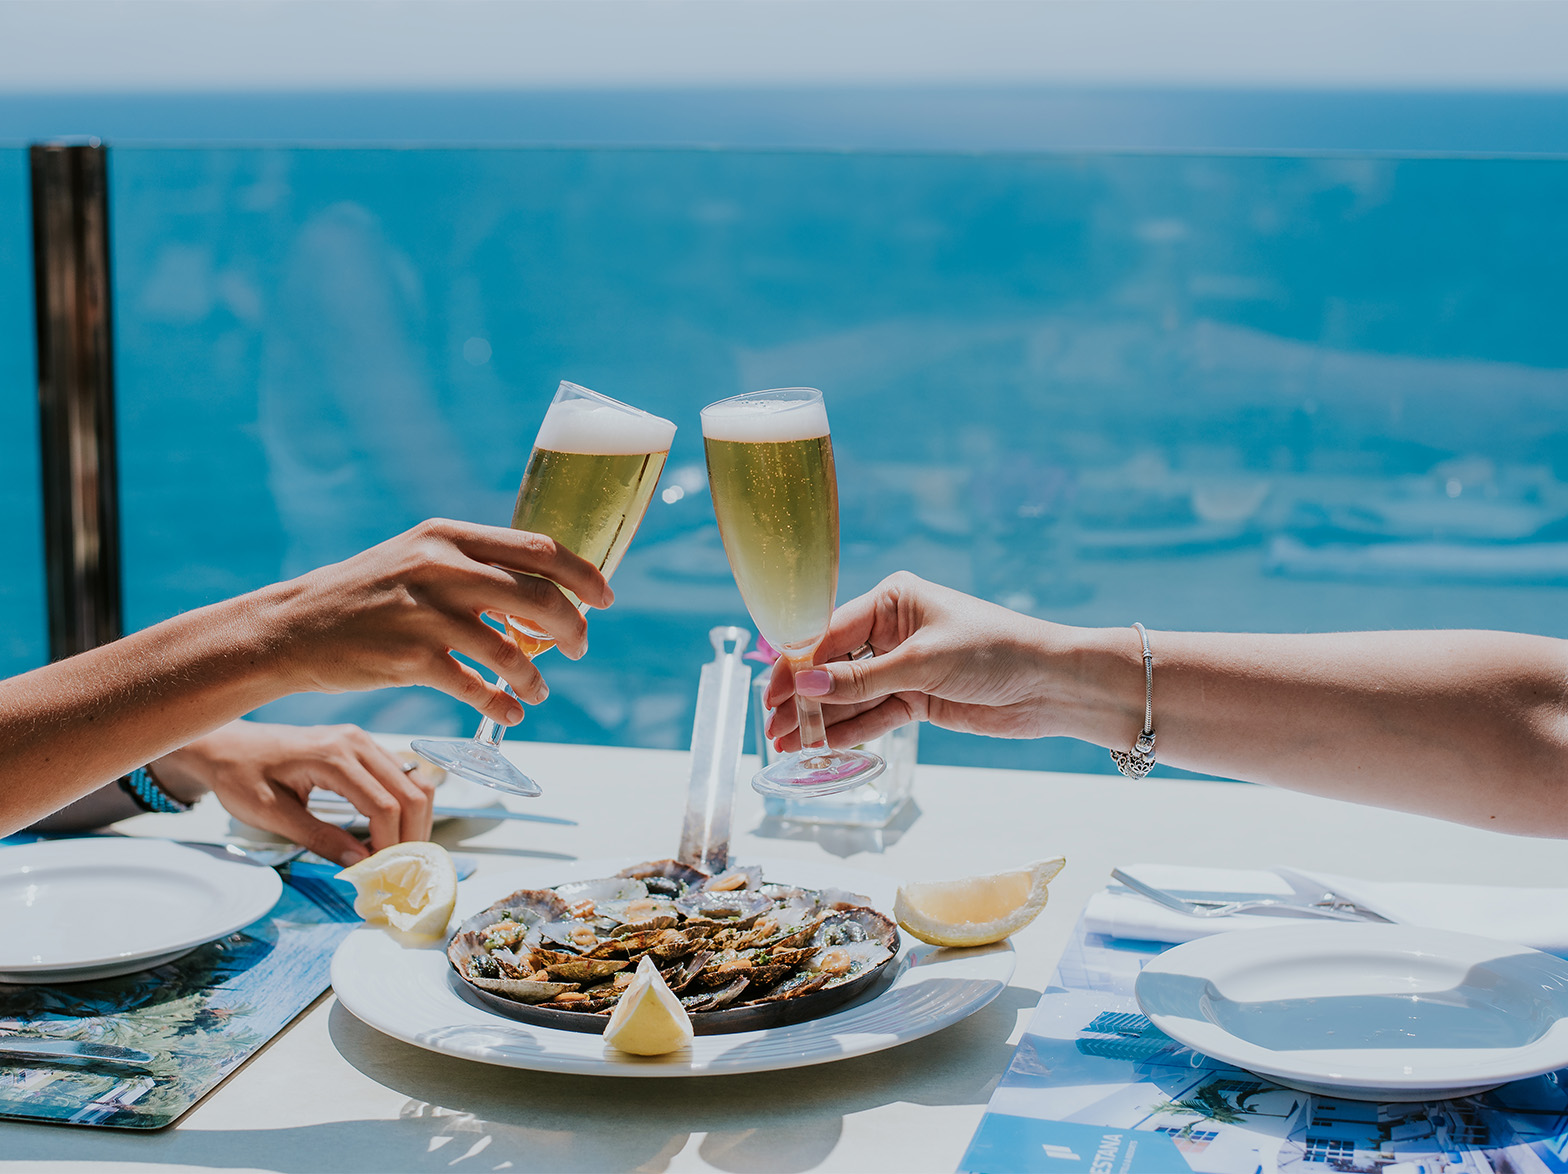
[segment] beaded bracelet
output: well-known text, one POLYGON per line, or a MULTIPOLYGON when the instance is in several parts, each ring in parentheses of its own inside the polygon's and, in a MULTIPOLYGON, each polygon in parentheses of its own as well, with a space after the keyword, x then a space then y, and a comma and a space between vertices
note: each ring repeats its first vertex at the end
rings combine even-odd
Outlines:
POLYGON ((142 811, 152 813, 179 813, 189 810, 191 805, 176 798, 161 786, 144 765, 119 779, 119 786, 142 811))

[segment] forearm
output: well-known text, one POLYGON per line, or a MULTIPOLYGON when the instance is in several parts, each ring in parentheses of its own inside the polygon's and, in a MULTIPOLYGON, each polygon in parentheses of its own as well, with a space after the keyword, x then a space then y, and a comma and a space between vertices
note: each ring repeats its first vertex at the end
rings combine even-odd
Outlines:
MULTIPOLYGON (((1151 632, 1158 759, 1165 764, 1526 834, 1568 836, 1568 644, 1547 638, 1495 632, 1447 631, 1287 635, 1260 635, 1151 632)), ((1137 635, 1130 629, 1070 630, 1071 653, 1064 660, 1077 695, 1062 706, 1064 732, 1116 749, 1130 746, 1143 720, 1144 682, 1137 635)))
POLYGON ((0 833, 16 830, 206 732, 289 691, 291 685, 278 650, 280 589, 270 589, 191 612, 110 644, 0 683, 0 833))
POLYGON ((142 810, 124 789, 115 783, 110 783, 90 792, 64 807, 28 825, 27 831, 54 833, 86 831, 104 827, 119 820, 141 814, 142 810))

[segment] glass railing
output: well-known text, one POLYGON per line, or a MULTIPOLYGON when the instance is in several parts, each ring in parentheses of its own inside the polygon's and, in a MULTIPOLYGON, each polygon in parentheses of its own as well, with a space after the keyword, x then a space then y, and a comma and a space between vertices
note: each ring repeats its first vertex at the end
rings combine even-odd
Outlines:
POLYGON ((34 322, 32 298, 31 229, 27 151, 21 147, 0 147, 0 533, 5 539, 5 568, 0 574, 0 677, 34 668, 48 659, 43 558, 43 531, 37 423, 34 322))
MULTIPOLYGON (((591 655, 543 664, 553 690, 519 736, 645 746, 685 746, 710 626, 747 620, 723 556, 705 489, 697 409, 738 390, 807 383, 824 389, 833 421, 843 504, 842 600, 900 568, 1069 624, 1291 631, 1380 627, 1502 627, 1568 636, 1561 605, 1568 571, 1568 295, 1556 261, 1568 253, 1568 160, 541 149, 243 149, 117 148, 111 163, 126 611, 131 627, 342 557, 433 514, 504 523, 535 427, 558 380, 566 377, 675 419, 681 426, 658 500, 616 578, 617 606, 590 619, 591 655)), ((290 720, 354 720, 374 728, 466 732, 473 716, 441 695, 411 692, 285 700, 268 711, 290 720)), ((1073 743, 1006 743, 926 731, 923 761, 1102 770, 1104 752, 1073 743)), ((1 329, 29 319, 24 263, 0 269, 1 329)), ((23 179, 21 153, 0 154, 0 211, 23 179)), ((30 379, 30 355, 4 335, 0 365, 30 379)), ((16 396, 0 410, 26 422, 16 396)))

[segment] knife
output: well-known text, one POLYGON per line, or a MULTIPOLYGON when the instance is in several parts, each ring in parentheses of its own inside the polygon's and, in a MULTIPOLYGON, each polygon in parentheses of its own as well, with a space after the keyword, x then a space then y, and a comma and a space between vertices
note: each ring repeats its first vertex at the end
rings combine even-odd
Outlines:
POLYGON ((60 1061, 105 1062, 143 1068, 150 1067, 154 1059, 153 1055, 144 1051, 116 1046, 96 1044, 55 1037, 31 1037, 16 1035, 0 1035, 0 1058, 9 1058, 60 1061))

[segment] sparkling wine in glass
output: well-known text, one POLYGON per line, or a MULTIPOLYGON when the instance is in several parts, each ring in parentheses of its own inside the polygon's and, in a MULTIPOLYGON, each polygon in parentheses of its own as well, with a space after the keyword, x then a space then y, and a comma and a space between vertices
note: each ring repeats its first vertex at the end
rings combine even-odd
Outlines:
MULTIPOLYGON (((608 580, 621 560, 654 495, 676 428, 674 423, 563 380, 541 424, 523 476, 511 522, 512 528, 545 534, 595 565, 608 580)), ((457 776, 506 792, 533 798, 542 789, 498 750, 505 728, 487 717, 469 740, 421 739, 410 743, 416 753, 457 776)), ((531 658, 555 645, 553 637, 531 627, 525 617, 506 618, 519 647, 531 658)), ((587 607, 561 587, 581 611, 587 607)))
MULTIPOLYGON (((763 637, 788 661, 792 674, 809 667, 829 624, 835 605, 839 551, 838 497, 829 424, 821 392, 807 387, 749 393, 711 404, 701 412, 710 491, 727 557, 746 606, 763 637)), ((796 695, 802 748, 760 770, 752 783, 761 793, 804 797, 842 792, 877 777, 886 766, 880 757, 867 751, 829 748, 819 701, 796 695)))

